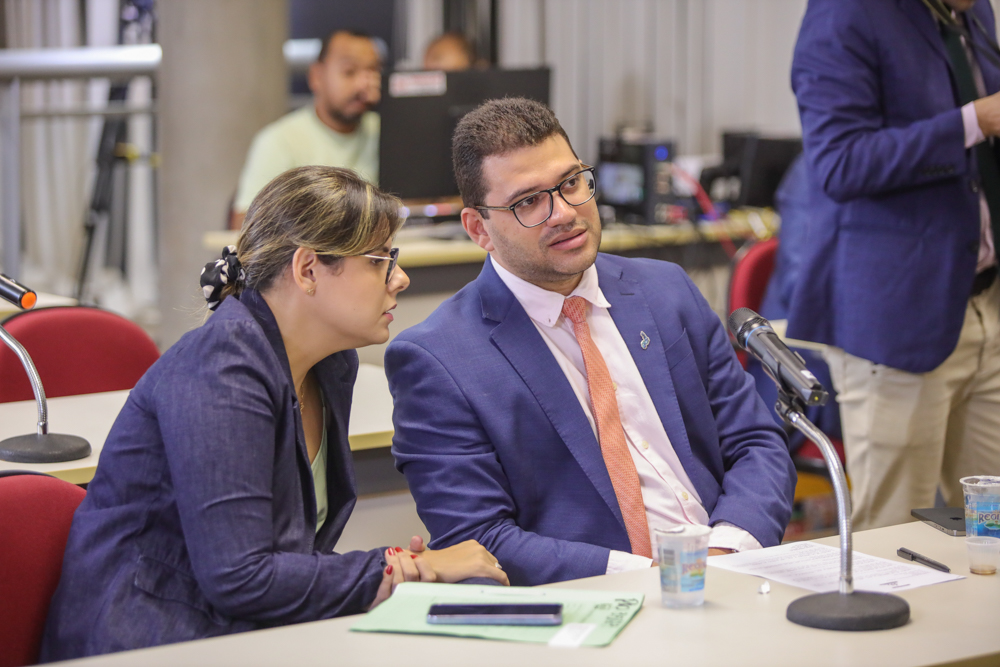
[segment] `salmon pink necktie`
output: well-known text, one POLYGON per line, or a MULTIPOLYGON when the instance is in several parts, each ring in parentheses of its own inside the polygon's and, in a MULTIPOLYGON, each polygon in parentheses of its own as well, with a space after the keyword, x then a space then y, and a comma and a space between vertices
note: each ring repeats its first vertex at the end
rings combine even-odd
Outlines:
POLYGON ((633 553, 652 558, 649 529, 642 497, 639 477, 625 438, 615 392, 615 387, 604 359, 593 340, 586 319, 586 301, 581 296, 566 298, 561 312, 573 323, 574 333, 582 351, 593 412, 598 432, 598 438, 604 460, 621 510, 633 553))

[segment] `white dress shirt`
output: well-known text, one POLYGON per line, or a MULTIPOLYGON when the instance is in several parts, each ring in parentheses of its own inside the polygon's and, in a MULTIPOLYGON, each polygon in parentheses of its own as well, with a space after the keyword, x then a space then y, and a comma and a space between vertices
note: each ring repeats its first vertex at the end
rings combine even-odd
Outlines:
MULTIPOLYGON (((696 490, 672 446, 637 367, 609 311, 611 306, 600 289, 596 267, 592 266, 585 271, 579 284, 570 296, 580 296, 588 302, 587 322, 594 342, 604 359, 614 383, 619 410, 627 444, 638 473, 655 555, 655 532, 683 524, 708 525, 709 517, 696 490)), ((561 314, 565 298, 559 293, 543 289, 512 274, 493 260, 493 265, 499 276, 525 310, 567 378, 596 436, 597 431, 592 411, 583 357, 570 320, 561 314)), ((719 522, 714 527, 709 543, 710 547, 740 550, 760 548, 760 543, 746 531, 726 522, 719 522)), ((620 551, 612 551, 607 565, 607 574, 651 566, 651 559, 620 551)))

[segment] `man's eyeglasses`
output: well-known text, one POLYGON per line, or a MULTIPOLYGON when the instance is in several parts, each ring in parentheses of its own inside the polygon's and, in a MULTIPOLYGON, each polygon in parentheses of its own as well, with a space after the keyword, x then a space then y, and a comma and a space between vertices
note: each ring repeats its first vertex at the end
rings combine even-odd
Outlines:
POLYGON ((398 261, 399 247, 395 248, 391 248, 388 256, 382 255, 364 254, 360 256, 382 261, 388 261, 388 265, 386 274, 385 283, 388 284, 398 261))
POLYGON ((554 204, 554 193, 558 192, 568 204, 575 207, 585 204, 595 196, 596 188, 595 167, 585 167, 584 169, 571 175, 554 187, 527 195, 510 206, 501 207, 495 206, 476 206, 477 210, 511 211, 522 226, 530 228, 540 225, 547 221, 553 212, 554 204))

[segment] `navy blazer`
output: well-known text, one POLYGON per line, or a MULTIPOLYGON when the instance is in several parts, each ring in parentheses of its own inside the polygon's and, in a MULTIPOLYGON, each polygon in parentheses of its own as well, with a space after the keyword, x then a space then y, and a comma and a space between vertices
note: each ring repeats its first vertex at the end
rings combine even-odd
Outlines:
MULTIPOLYGON (((793 57, 792 83, 798 102, 815 206, 800 279, 789 313, 788 336, 835 345, 854 355, 910 372, 927 372, 937 367, 956 347, 976 268, 980 235, 979 178, 974 151, 964 149, 963 125, 951 68, 939 28, 921 0, 809 0, 793 57)), ((976 56, 989 94, 1000 91, 1000 69, 987 58, 976 56)), ((994 18, 990 2, 978 1, 970 11, 993 34, 994 18)), ((974 44, 989 50, 984 33, 972 22, 974 44)))
POLYGON ((327 405, 329 517, 316 535, 316 499, 298 406, 283 343, 275 320, 260 294, 248 289, 238 298, 227 298, 205 325, 185 335, 150 368, 129 396, 106 441, 94 479, 72 522, 60 583, 52 601, 42 647, 42 660, 52 661, 189 640, 364 611, 376 595, 384 565, 380 550, 334 555, 333 550, 357 499, 346 429, 359 360, 353 350, 332 355, 315 366, 327 405))
MULTIPOLYGON (((393 451, 398 467, 405 475, 435 549, 474 538, 496 556, 514 584, 536 584, 604 574, 610 550, 631 551, 621 512, 595 435, 569 383, 527 314, 487 260, 479 277, 441 305, 426 321, 399 334, 387 348, 386 370, 395 405, 393 451)), ((610 313, 636 363, 675 451, 714 523, 725 520, 749 531, 765 546, 778 544, 790 515, 795 475, 783 436, 739 364, 720 321, 682 269, 666 262, 599 255, 596 263, 601 290, 611 304, 610 313), (646 349, 641 348, 642 332, 650 339, 646 349)))

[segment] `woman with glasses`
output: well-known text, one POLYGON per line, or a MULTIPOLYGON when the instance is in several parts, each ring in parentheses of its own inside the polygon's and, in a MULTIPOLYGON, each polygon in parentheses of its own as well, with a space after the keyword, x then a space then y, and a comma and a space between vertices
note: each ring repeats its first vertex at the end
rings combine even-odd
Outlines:
POLYGON ((98 469, 72 524, 59 586, 53 598, 43 642, 42 660, 51 661, 138 648, 362 612, 385 600, 399 581, 457 581, 476 576, 508 583, 491 554, 473 541, 438 551, 426 550, 418 537, 405 549, 394 547, 338 554, 333 550, 357 500, 348 441, 348 418, 359 359, 354 348, 387 341, 397 295, 410 283, 389 245, 400 225, 400 203, 343 168, 305 167, 286 172, 271 182, 252 202, 238 242, 202 271, 201 283, 212 314, 203 326, 185 335, 154 364, 131 393, 106 442, 98 469))

